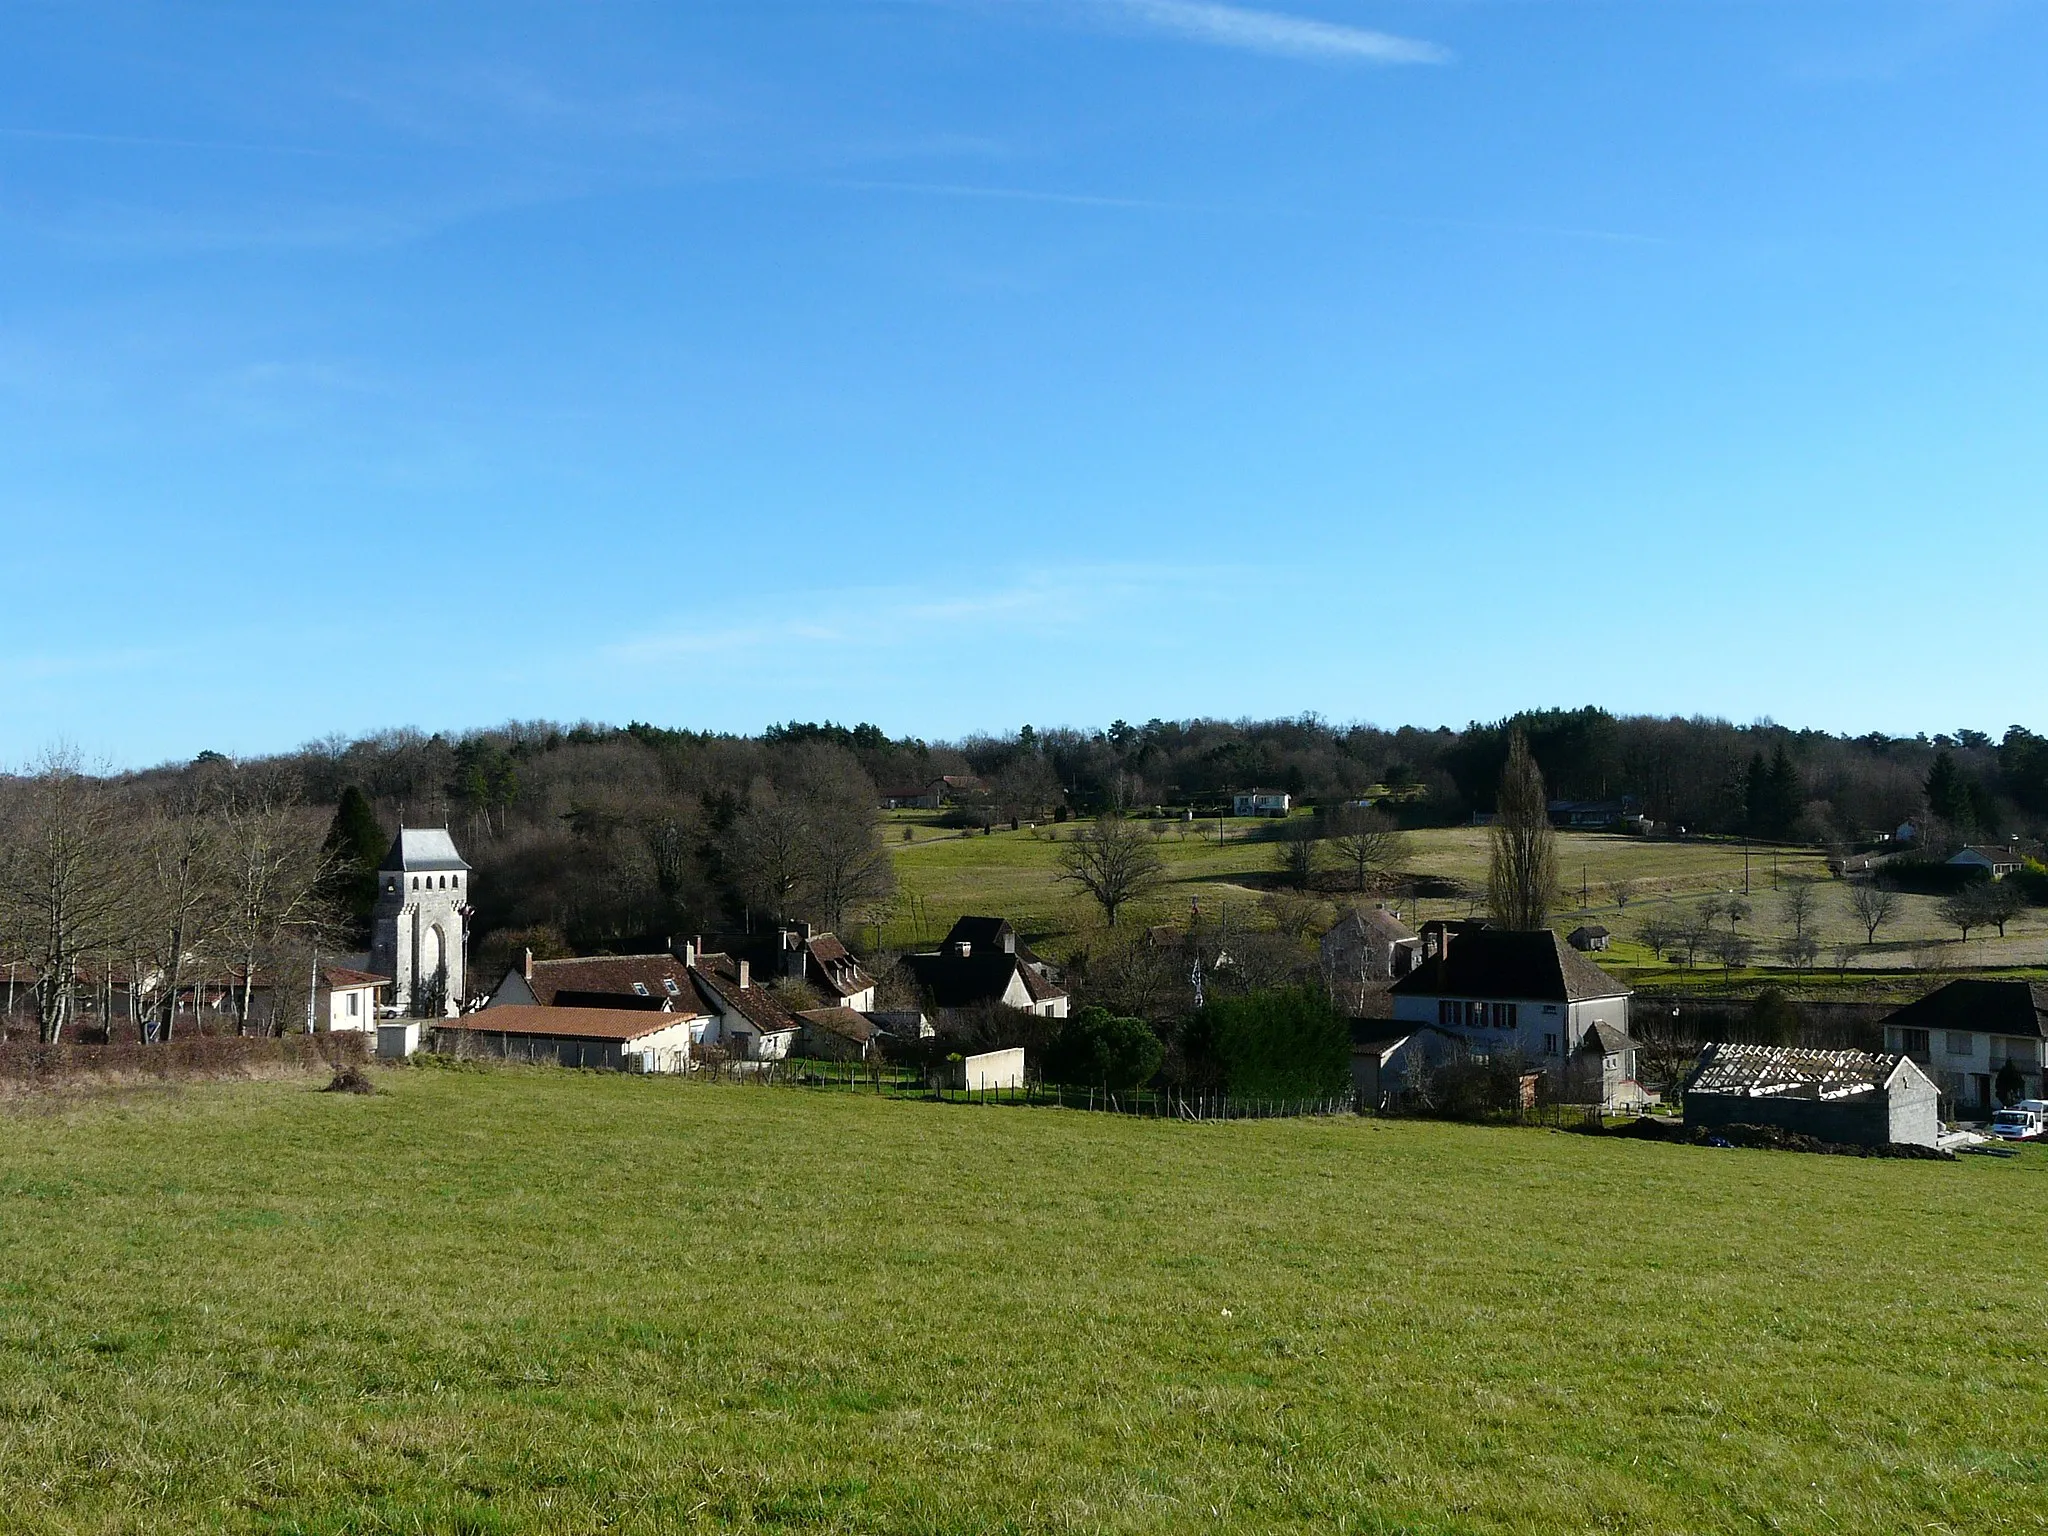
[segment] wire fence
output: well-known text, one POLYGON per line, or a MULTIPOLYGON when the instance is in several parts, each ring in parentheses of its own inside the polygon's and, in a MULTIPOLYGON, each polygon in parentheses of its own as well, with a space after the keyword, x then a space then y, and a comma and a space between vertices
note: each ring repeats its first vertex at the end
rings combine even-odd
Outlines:
POLYGON ((1029 1081, 974 1088, 955 1086, 914 1069, 896 1065, 794 1058, 771 1062, 729 1062, 698 1069, 707 1079, 969 1105, 1061 1108, 1150 1118, 1210 1122, 1354 1114, 1357 1108, 1353 1094, 1301 1097, 1236 1096, 1225 1094, 1186 1094, 1170 1090, 1122 1090, 1029 1081))

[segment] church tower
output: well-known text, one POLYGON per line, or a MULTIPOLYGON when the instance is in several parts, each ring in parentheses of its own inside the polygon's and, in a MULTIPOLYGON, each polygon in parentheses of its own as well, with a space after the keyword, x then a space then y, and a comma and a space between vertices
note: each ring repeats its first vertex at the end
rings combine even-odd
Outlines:
POLYGON ((401 829, 377 875, 378 891, 372 919, 371 971, 393 979, 392 1000, 401 1016, 427 1018, 456 1016, 465 997, 469 870, 446 829, 401 829))

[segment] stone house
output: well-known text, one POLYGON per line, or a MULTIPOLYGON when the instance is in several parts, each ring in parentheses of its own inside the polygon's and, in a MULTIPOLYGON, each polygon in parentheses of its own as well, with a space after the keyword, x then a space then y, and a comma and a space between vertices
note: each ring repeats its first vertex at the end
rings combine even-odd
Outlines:
POLYGON ((1627 1103, 1642 1096, 1636 1081, 1636 1046, 1628 1031, 1631 990, 1576 952, 1551 930, 1513 931, 1480 924, 1435 921, 1422 925, 1419 963, 1390 987, 1394 1019, 1414 1025, 1432 1025, 1460 1039, 1477 1056, 1517 1053, 1529 1068, 1550 1078, 1558 1092, 1586 1082, 1588 1055, 1598 1055, 1604 1103, 1627 1103))
POLYGON ((1998 1107, 1996 1080, 2009 1061, 2021 1076, 2021 1098, 2048 1097, 2048 1079, 2044 1079, 2044 1052, 2048 1052, 2048 986, 2019 980, 1960 979, 1947 984, 1888 1016, 1883 1023, 1885 1050, 1908 1057, 1932 1079, 1953 1112, 1989 1116, 1998 1107))

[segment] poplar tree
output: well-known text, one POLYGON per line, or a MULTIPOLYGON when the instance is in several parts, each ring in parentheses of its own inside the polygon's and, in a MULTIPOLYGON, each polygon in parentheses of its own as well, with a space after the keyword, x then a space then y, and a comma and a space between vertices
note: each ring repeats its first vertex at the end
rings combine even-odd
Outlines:
POLYGON ((1489 908, 1494 921, 1511 930, 1540 930, 1555 904, 1559 883, 1555 835, 1550 823, 1544 781, 1521 730, 1514 731, 1500 781, 1496 820, 1491 830, 1491 854, 1489 874, 1489 908))

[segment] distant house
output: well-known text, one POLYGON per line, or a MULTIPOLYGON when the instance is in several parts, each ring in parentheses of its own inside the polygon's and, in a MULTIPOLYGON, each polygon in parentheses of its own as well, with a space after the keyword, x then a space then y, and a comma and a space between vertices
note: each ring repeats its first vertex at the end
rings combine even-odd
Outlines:
POLYGON ((1319 948, 1322 972, 1327 986, 1337 995, 1345 997, 1396 980, 1411 970, 1420 956, 1420 937, 1383 906, 1352 908, 1322 937, 1319 948))
POLYGON ((1052 979, 1051 968, 1022 944, 1006 919, 965 915, 955 923, 937 952, 907 955, 904 961, 935 1006, 947 1010, 995 1003, 1052 1018, 1068 1017, 1068 993, 1052 979))
POLYGON ((1937 1085, 1904 1055, 1727 1044, 1707 1045, 1683 1093, 1686 1126, 1718 1127, 1739 1124, 1773 1127, 1831 1142, 1875 1146, 1891 1144, 1937 1146, 1940 1132, 1937 1085))
POLYGON ((1291 812, 1291 795, 1285 791, 1257 788, 1234 792, 1232 800, 1232 815, 1238 817, 1285 817, 1291 812))
POLYGON ((577 1068, 670 1074, 689 1070, 693 1034, 700 1022, 695 1016, 656 1011, 507 1004, 440 1021, 432 1032, 436 1055, 481 1055, 577 1068))
POLYGON ((389 979, 372 973, 336 967, 323 967, 315 1004, 316 1030, 374 1032, 379 1010, 380 995, 390 984, 389 979))
POLYGON ((1996 1077, 2008 1061, 2022 1074, 2022 1097, 2048 1097, 2048 1081, 2044 1081, 2044 1042, 2048 1042, 2048 986, 2017 980, 1962 979, 1950 982, 1889 1016, 1884 1023, 1884 1049, 1905 1056, 1926 1071, 1953 1107, 1987 1116, 1997 1108, 1996 1077))
POLYGON ((879 807, 884 810, 915 809, 938 809, 941 804, 941 787, 936 780, 924 785, 904 785, 882 790, 879 796, 879 807))
POLYGON ((829 933, 813 936, 808 924, 785 925, 780 931, 779 940, 784 976, 806 982, 823 996, 831 1005, 864 1012, 875 1007, 875 982, 836 936, 829 933))
POLYGON ((1630 796, 1619 799, 1590 801, 1556 800, 1548 802, 1547 811, 1553 826, 1563 828, 1598 829, 1641 822, 1641 805, 1630 796))
POLYGON ((1605 951, 1609 946, 1611 937, 1609 929, 1597 924, 1586 924, 1576 929, 1567 937, 1567 941, 1574 949, 1584 953, 1605 951))
POLYGON ((801 1024, 798 1049, 805 1056, 827 1060, 866 1061, 878 1054, 884 1030, 864 1013, 844 1006, 800 1011, 796 1016, 801 1024))
POLYGON ((1435 921, 1422 925, 1420 963, 1391 986, 1394 1019, 1416 1025, 1430 1024, 1462 1039, 1475 1054, 1489 1056, 1512 1052, 1561 1086, 1569 1075, 1580 1073, 1589 1037, 1603 1062, 1603 1082, 1610 1077, 1623 1100, 1634 1096, 1636 1046, 1628 1033, 1630 989, 1581 956, 1551 930, 1513 931, 1476 924, 1435 921), (1615 1057, 1610 1071, 1604 1058, 1615 1057))
POLYGON ((1968 845, 1946 860, 1949 866, 1984 870, 1994 882, 2023 868, 2021 856, 2016 848, 1985 845, 1968 845))
POLYGON ((1913 821, 1908 820, 1900 824, 1892 834, 1893 839, 1900 842, 1912 842, 1918 839, 1919 829, 1913 821))

